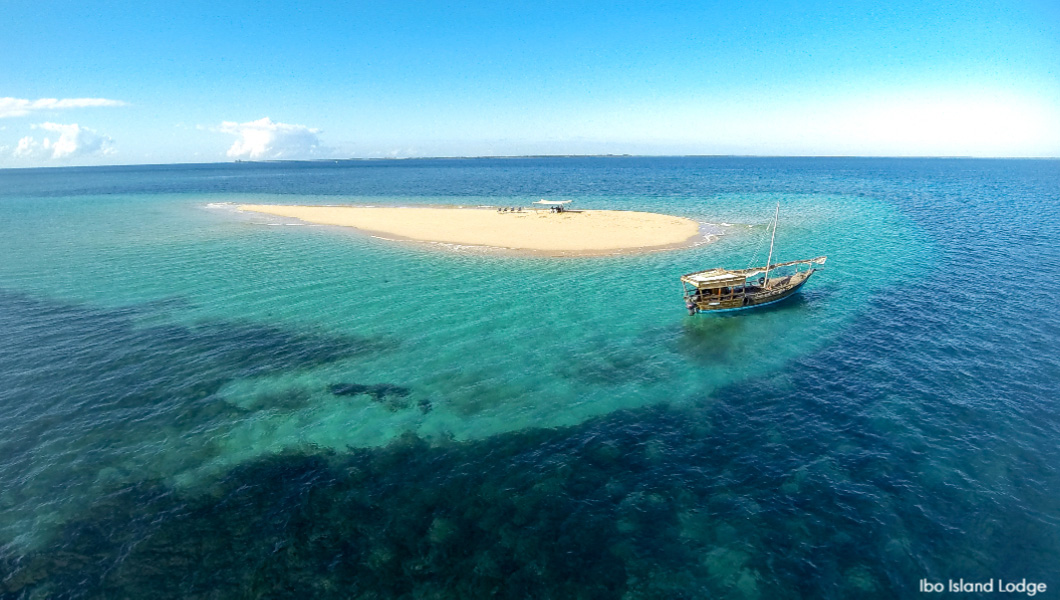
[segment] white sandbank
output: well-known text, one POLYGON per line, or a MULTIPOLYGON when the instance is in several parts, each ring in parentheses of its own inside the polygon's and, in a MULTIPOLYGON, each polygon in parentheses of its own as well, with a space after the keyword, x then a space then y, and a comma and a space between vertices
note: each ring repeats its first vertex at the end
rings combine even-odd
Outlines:
POLYGON ((248 205, 239 205, 238 210, 298 219, 307 223, 351 227, 383 237, 471 246, 485 246, 509 250, 554 255, 586 255, 658 250, 690 246, 702 240, 697 222, 686 218, 646 212, 603 210, 571 211, 555 214, 547 210, 525 210, 521 212, 500 212, 491 208, 314 206, 276 205, 248 205))

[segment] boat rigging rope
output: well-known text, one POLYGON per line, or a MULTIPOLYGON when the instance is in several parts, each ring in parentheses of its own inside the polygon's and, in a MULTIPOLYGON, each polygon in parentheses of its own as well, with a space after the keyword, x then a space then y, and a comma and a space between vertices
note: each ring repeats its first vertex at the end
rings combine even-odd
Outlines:
POLYGON ((762 239, 756 246, 753 254, 745 269, 749 269, 756 266, 762 249, 765 245, 766 241, 768 238, 769 228, 767 223, 762 239))

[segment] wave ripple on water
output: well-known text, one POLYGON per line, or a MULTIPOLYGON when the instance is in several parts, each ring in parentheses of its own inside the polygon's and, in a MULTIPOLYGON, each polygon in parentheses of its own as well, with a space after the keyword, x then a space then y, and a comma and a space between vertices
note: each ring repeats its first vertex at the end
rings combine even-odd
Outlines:
MULTIPOLYGON (((672 212, 754 226, 687 253, 545 265, 395 247, 322 228, 249 228, 231 215, 194 208, 241 197, 205 197, 194 167, 135 174, 106 169, 86 177, 83 196, 64 188, 63 177, 8 186, 0 251, 21 260, 2 265, 0 423, 0 595, 269 595, 284 589, 320 596, 540 597, 914 597, 918 579, 995 577, 1060 582, 1057 384, 1060 380, 1060 319, 1048 311, 1024 312, 1018 306, 1047 306, 1060 296, 1056 275, 1060 174, 1054 161, 896 161, 681 159, 570 162, 466 163, 330 170, 312 165, 253 166, 297 175, 298 194, 321 193, 338 178, 366 197, 382 190, 407 203, 416 185, 518 195, 546 173, 572 193, 583 179, 598 183, 585 204, 655 202, 672 212), (661 289, 692 262, 744 260, 759 236, 762 210, 779 198, 793 210, 781 247, 795 254, 824 246, 829 266, 796 301, 750 318, 686 320, 661 289), (438 314, 408 316, 400 283, 410 272, 438 283, 438 314), (603 315, 581 310, 608 274, 622 283, 616 311, 603 315), (501 303, 520 282, 529 290, 526 304, 501 303), (696 202, 683 204, 665 186, 679 184, 696 202), (70 219, 96 227, 91 234, 71 235, 70 219), (644 198, 651 179, 660 196, 644 198), (987 273, 997 285, 975 285, 987 273)), ((230 190, 253 193, 256 179, 231 166, 230 190)))

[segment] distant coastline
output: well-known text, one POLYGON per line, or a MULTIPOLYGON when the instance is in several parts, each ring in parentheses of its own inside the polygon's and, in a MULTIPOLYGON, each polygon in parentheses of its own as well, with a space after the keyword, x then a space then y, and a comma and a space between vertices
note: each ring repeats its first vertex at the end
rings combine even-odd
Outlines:
POLYGON ((222 165, 312 164, 403 162, 417 161, 494 160, 601 159, 728 159, 751 160, 836 160, 869 161, 877 160, 894 161, 936 160, 943 161, 961 160, 981 162, 988 161, 1030 161, 1037 162, 1060 161, 1060 156, 885 156, 859 155, 778 155, 756 154, 541 154, 537 155, 496 155, 444 156, 363 157, 326 158, 217 160, 209 162, 120 163, 91 165, 82 164, 35 166, 0 166, 0 171, 23 171, 43 169, 84 169, 130 167, 168 167, 222 165))

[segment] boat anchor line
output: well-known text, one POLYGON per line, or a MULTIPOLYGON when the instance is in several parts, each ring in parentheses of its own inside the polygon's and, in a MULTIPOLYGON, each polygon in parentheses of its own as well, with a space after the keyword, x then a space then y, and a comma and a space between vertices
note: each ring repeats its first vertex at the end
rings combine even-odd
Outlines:
POLYGON ((702 312, 714 312, 746 309, 773 303, 784 299, 796 293, 826 260, 826 256, 773 264, 776 230, 779 223, 779 202, 773 220, 773 227, 770 239, 770 249, 765 266, 733 270, 718 268, 686 274, 680 278, 686 306, 691 316, 702 312), (780 276, 774 276, 775 270, 794 266, 794 271, 780 276), (799 270, 804 265, 808 268, 799 270))

